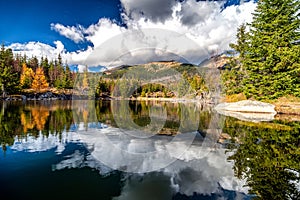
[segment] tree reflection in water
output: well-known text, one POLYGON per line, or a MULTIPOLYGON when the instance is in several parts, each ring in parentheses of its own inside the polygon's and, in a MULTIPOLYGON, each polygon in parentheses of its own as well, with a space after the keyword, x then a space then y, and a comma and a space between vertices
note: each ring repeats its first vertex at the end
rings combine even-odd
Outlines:
MULTIPOLYGON (((14 144, 15 140, 30 136, 37 137, 41 134, 48 138, 50 134, 59 136, 64 132, 77 130, 80 123, 86 131, 93 123, 101 122, 113 127, 119 127, 116 121, 115 110, 118 114, 120 119, 125 119, 129 116, 134 123, 142 127, 145 127, 150 124, 152 119, 165 117, 165 123, 158 134, 169 135, 173 135, 177 134, 182 130, 189 131, 189 127, 195 127, 195 122, 197 122, 199 131, 208 130, 212 120, 211 109, 193 104, 185 104, 165 102, 107 101, 43 101, 39 102, 2 102, 0 109, 0 143, 2 146, 2 150, 6 151, 6 145, 10 146, 14 144), (180 119, 189 116, 189 121, 180 129, 180 119)), ((234 141, 228 145, 228 160, 233 161, 235 174, 238 178, 246 178, 248 186, 251 188, 250 192, 256 194, 257 199, 300 199, 300 134, 300 122, 286 121, 279 121, 256 123, 241 121, 233 118, 227 117, 224 124, 223 133, 228 133, 234 141)))
POLYGON ((173 135, 179 133, 180 124, 180 120, 188 117, 189 119, 184 122, 185 127, 181 127, 181 131, 189 132, 189 128, 197 126, 196 122, 199 123, 199 129, 203 130, 209 128, 210 118, 210 109, 203 109, 201 106, 193 104, 168 103, 164 102, 148 102, 126 101, 82 101, 60 101, 20 102, 3 102, 0 108, 0 143, 5 150, 5 145, 12 145, 16 136, 19 138, 24 138, 28 135, 37 137, 41 133, 45 136, 49 136, 49 134, 59 135, 63 132, 73 131, 81 124, 83 124, 84 130, 88 129, 89 124, 101 122, 114 127, 122 126, 122 124, 116 124, 115 117, 122 119, 125 123, 127 119, 131 118, 134 123, 142 127, 146 126, 153 120, 160 121, 162 110, 166 110, 166 118, 165 123, 161 129, 156 133, 167 135, 173 135), (152 112, 152 117, 151 119, 150 112, 152 112))
POLYGON ((230 150, 233 154, 227 159, 234 162, 234 167, 235 175, 240 178, 246 178, 248 186, 251 188, 251 192, 255 193, 258 199, 300 199, 300 143, 300 122, 287 122, 277 121, 260 123, 244 122, 228 117, 225 122, 225 126, 223 132, 230 134, 235 140, 235 145, 230 145, 230 150))

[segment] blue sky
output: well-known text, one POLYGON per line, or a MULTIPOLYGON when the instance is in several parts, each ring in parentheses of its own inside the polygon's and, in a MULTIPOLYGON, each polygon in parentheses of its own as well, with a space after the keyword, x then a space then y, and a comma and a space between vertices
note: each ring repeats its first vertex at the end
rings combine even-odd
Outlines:
POLYGON ((132 42, 135 48, 145 47, 145 38, 138 38, 140 32, 146 35, 145 30, 150 28, 170 30, 193 40, 202 49, 189 49, 184 52, 170 48, 176 41, 171 37, 167 37, 168 42, 162 47, 156 45, 166 41, 147 41, 147 45, 152 48, 163 48, 167 51, 175 51, 180 57, 187 57, 193 63, 198 63, 213 51, 222 51, 227 49, 230 42, 234 41, 237 27, 242 23, 251 21, 251 14, 255 8, 256 4, 250 0, 204 1, 186 0, 182 1, 176 0, 72 0, 45 0, 41 1, 29 0, 25 1, 19 0, 0 1, 0 42, 13 49, 15 53, 25 54, 29 56, 46 56, 53 60, 59 52, 70 65, 107 66, 115 66, 123 64, 137 64, 143 62, 168 59, 167 54, 145 51, 137 54, 127 53, 133 51, 128 46, 124 46, 124 41, 119 44, 100 46, 106 43, 111 44, 126 32, 135 30, 137 35, 133 35, 132 42), (126 53, 130 56, 112 64, 110 61, 126 53), (92 54, 98 49, 102 49, 102 54, 98 53, 97 58, 92 54), (128 52, 119 52, 123 48, 128 52))
POLYGON ((79 24, 86 27, 93 23, 97 23, 100 18, 106 17, 120 22, 120 10, 121 8, 119 0, 70 0, 66 1, 62 0, 61 1, 55 0, 44 0, 40 1, 32 0, 8 0, 4 1, 0 1, 1 12, 0 13, 0 35, 1 43, 8 44, 16 42, 24 43, 31 41, 38 41, 52 45, 54 41, 59 40, 63 42, 65 46, 70 52, 79 49, 86 48, 87 44, 85 43, 79 43, 77 44, 62 36, 58 33, 50 29, 50 23, 60 23, 66 25, 75 26, 79 24))

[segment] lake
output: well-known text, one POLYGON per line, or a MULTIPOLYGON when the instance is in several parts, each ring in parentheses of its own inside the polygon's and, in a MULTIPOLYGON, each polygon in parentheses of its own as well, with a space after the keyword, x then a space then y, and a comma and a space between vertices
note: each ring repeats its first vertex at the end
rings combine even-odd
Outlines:
POLYGON ((110 101, 85 101, 76 100, 72 101, 0 102, 0 186, 1 195, 11 199, 113 199, 117 200, 130 199, 162 200, 174 199, 179 200, 194 199, 300 199, 300 122, 286 118, 282 121, 278 118, 268 122, 252 122, 223 116, 215 112, 212 106, 184 102, 110 101))

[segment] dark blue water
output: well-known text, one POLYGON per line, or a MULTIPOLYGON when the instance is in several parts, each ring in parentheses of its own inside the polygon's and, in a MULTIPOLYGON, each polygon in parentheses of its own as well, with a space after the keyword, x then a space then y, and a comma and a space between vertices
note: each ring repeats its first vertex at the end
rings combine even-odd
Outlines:
POLYGON ((141 174, 128 173, 112 170, 103 174, 98 170, 81 163, 73 167, 70 165, 63 169, 59 170, 53 170, 53 165, 59 163, 75 152, 80 152, 80 155, 88 156, 89 152, 82 143, 67 143, 64 151, 58 156, 56 152, 56 147, 48 150, 36 152, 16 151, 8 147, 4 153, 1 149, 0 168, 0 176, 1 194, 12 199, 110 199, 114 198, 127 199, 218 199, 223 196, 229 199, 235 199, 238 197, 243 197, 243 199, 248 199, 244 194, 237 192, 224 189, 219 185, 217 193, 206 195, 194 193, 193 195, 187 195, 178 193, 170 181, 171 177, 162 172, 153 172, 141 174))
POLYGON ((51 103, 10 103, 3 106, 1 112, 0 139, 2 146, 0 150, 0 186, 1 196, 5 196, 11 199, 152 199, 251 199, 255 196, 265 200, 265 195, 273 195, 270 199, 289 199, 288 195, 297 200, 299 193, 299 140, 299 135, 294 133, 300 127, 298 122, 273 122, 255 123, 242 121, 217 115, 210 109, 202 106, 173 103, 142 103, 138 102, 124 103, 104 102, 75 104, 71 102, 61 102, 51 103), (230 141, 220 142, 220 132, 225 132, 233 137, 237 137, 240 133, 248 133, 247 137, 243 138, 239 137, 240 143, 230 141), (290 156, 281 157, 286 152, 290 152, 290 156), (261 148, 265 149, 263 155, 259 152, 261 148), (133 128, 133 124, 139 124, 140 126, 133 128), (153 134, 157 128, 159 133, 153 134), (269 160, 265 164, 262 160, 269 160), (161 121, 165 121, 161 127, 161 121), (257 129, 255 125, 259 124, 257 129))

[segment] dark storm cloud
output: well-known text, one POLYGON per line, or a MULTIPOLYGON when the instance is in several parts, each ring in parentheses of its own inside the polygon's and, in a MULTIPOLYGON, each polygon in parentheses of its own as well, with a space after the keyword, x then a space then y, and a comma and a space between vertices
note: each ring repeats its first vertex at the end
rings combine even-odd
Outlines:
POLYGON ((181 10, 176 13, 180 16, 180 20, 182 24, 188 26, 192 26, 203 23, 215 12, 220 10, 218 9, 222 3, 202 1, 198 2, 194 1, 186 1, 182 3, 182 5, 181 10))
POLYGON ((121 0, 125 13, 130 17, 134 19, 138 19, 142 17, 152 20, 154 22, 163 22, 171 17, 171 16, 173 12, 173 7, 177 4, 177 0, 121 0))

